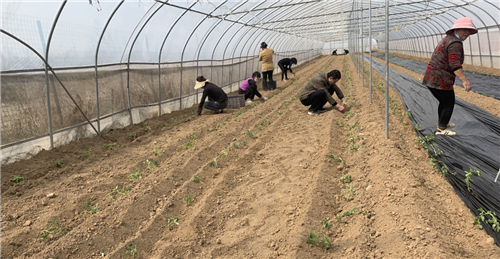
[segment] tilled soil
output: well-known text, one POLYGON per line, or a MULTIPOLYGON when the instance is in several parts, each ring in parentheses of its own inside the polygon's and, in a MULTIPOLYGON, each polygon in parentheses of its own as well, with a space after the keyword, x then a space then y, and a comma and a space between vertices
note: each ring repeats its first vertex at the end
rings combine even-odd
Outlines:
MULTIPOLYGON (((369 102, 368 87, 363 88, 349 56, 324 56, 297 67, 294 80, 278 83, 278 90, 262 93, 270 98, 267 102, 256 101, 247 107, 218 114, 205 111, 202 116, 195 116, 193 108, 167 114, 140 124, 109 132, 102 138, 84 139, 53 150, 41 152, 32 159, 2 166, 2 201, 1 254, 3 258, 103 258, 173 258, 499 258, 500 249, 484 231, 473 225, 474 217, 444 178, 429 165, 427 154, 414 140, 416 135, 410 122, 399 115, 390 115, 389 139, 385 138, 383 93, 376 88, 373 93, 373 104, 369 102), (327 72, 333 69, 342 70, 342 80, 338 83, 347 98, 348 106, 344 114, 332 109, 320 115, 309 115, 297 96, 309 79, 321 70, 327 72), (57 221, 63 230, 50 234, 45 242, 37 233, 48 226, 48 221, 57 221), (316 233, 320 240, 330 240, 321 244, 306 243, 312 231, 316 233), (15 176, 25 177, 21 183, 9 182, 15 176), (63 168, 56 167, 55 162, 63 162, 63 168), (322 229, 325 220, 331 225, 322 229), (100 211, 91 213, 92 206, 100 211), (112 193, 116 186, 120 193, 112 193)), ((391 98, 400 99, 391 88, 391 98)))

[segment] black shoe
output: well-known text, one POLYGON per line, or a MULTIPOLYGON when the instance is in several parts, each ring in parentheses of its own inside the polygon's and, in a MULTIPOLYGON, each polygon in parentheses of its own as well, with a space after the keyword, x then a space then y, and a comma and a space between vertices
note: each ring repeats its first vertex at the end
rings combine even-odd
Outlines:
POLYGON ((310 109, 309 108, 308 114, 311 115, 318 115, 321 113, 318 111, 314 111, 310 109))
POLYGON ((224 110, 222 108, 219 112, 219 113, 223 113, 224 110))
POLYGON ((320 113, 323 113, 327 111, 326 109, 322 108, 318 109, 319 114, 320 113))

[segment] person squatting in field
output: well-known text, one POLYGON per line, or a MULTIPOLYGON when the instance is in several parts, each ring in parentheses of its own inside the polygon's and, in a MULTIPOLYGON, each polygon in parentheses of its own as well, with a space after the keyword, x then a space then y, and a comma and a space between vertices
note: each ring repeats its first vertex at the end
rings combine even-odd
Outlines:
POLYGON ((261 95, 257 88, 257 86, 256 82, 261 78, 261 74, 257 71, 252 74, 252 77, 247 79, 240 84, 238 91, 239 94, 244 94, 246 102, 247 103, 252 103, 253 100, 256 95, 258 97, 265 101, 269 98, 266 97, 261 95))
POLYGON ((302 91, 300 95, 300 99, 301 103, 305 106, 310 106, 308 113, 309 115, 318 114, 328 111, 322 107, 328 102, 342 112, 345 108, 346 102, 343 94, 339 87, 335 84, 341 79, 341 74, 339 70, 333 70, 328 73, 320 73, 314 76, 306 85, 302 91), (338 98, 342 100, 342 105, 338 104, 333 97, 334 91, 338 98))
POLYGON ((228 104, 228 99, 227 95, 221 88, 214 84, 210 82, 202 76, 198 76, 196 80, 196 84, 194 88, 195 89, 203 88, 203 94, 197 110, 197 115, 200 116, 203 108, 207 109, 212 110, 216 113, 222 113, 224 108, 226 108, 228 104), (206 103, 205 100, 208 96, 208 100, 206 103))

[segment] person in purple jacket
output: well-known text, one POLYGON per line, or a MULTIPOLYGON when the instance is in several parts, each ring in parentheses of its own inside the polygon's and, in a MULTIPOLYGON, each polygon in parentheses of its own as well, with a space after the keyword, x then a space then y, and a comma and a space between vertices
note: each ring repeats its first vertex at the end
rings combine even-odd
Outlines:
POLYGON ((238 91, 239 94, 244 94, 245 96, 246 103, 252 103, 253 100, 255 96, 257 96, 265 101, 266 99, 267 101, 267 97, 261 95, 257 88, 257 86, 256 82, 261 78, 261 74, 257 71, 252 74, 252 77, 247 79, 240 84, 238 91))

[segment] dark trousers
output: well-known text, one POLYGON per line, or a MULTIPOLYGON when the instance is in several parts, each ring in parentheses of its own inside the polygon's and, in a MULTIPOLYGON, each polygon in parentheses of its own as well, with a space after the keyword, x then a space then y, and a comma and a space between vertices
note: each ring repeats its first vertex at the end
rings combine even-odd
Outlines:
POLYGON ((258 90, 256 85, 254 86, 252 88, 252 86, 248 88, 244 91, 240 88, 239 87, 238 93, 240 94, 244 94, 245 96, 245 100, 248 99, 253 100, 255 96, 261 98, 262 96, 258 90))
POLYGON ((453 90, 440 90, 432 88, 428 88, 436 99, 437 99, 439 103, 438 108, 438 128, 444 130, 447 126, 451 118, 453 111, 455 103, 455 95, 453 90))
POLYGON ((284 76, 287 81, 288 79, 287 74, 287 70, 288 70, 283 64, 279 63, 278 62, 278 66, 280 67, 282 73, 281 74, 281 79, 282 81, 284 76))
POLYGON ((318 110, 323 108, 327 101, 326 96, 326 94, 324 90, 318 90, 314 92, 310 94, 309 94, 307 98, 303 100, 301 100, 301 103, 306 106, 311 106, 309 110, 314 111, 318 111, 318 110))
POLYGON ((272 82, 273 80, 272 75, 273 77, 273 71, 267 71, 262 73, 263 75, 263 82, 264 80, 263 84, 266 84, 266 82, 272 82))
POLYGON ((204 108, 215 111, 218 111, 227 107, 228 101, 226 100, 225 102, 221 103, 215 101, 210 97, 208 97, 208 101, 205 101, 204 106, 204 108))

